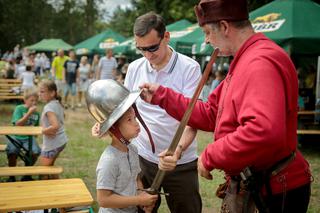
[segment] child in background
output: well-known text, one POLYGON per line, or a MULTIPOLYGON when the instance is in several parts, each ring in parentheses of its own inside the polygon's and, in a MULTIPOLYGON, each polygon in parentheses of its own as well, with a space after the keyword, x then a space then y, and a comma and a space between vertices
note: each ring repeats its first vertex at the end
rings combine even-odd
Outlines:
POLYGON ((96 123, 92 129, 92 135, 101 137, 106 136, 108 132, 112 139, 111 145, 105 149, 101 156, 96 169, 97 175, 97 199, 100 206, 99 213, 121 212, 136 213, 138 204, 146 212, 151 212, 157 199, 158 195, 151 195, 142 191, 137 194, 137 188, 143 188, 139 175, 140 169, 137 148, 128 141, 137 136, 141 130, 134 110, 131 106, 139 96, 140 92, 131 93, 118 83, 110 79, 108 80, 98 80, 91 84, 88 90, 87 97, 87 102, 90 113, 94 116, 97 121, 102 121, 98 119, 99 115, 95 115, 96 110, 99 110, 102 103, 104 113, 109 111, 110 115, 102 116, 106 118, 102 124, 96 123), (116 97, 109 94, 127 94, 127 97, 116 97), (100 94, 103 100, 97 100, 96 94, 100 94))
MULTIPOLYGON (((24 104, 17 105, 12 116, 12 124, 16 126, 39 126, 40 114, 37 110, 37 106, 38 96, 36 89, 32 88, 33 89, 28 89, 24 91, 24 104)), ((8 159, 8 163, 9 167, 15 167, 17 163, 17 157, 19 152, 19 148, 14 145, 9 141, 6 150, 8 159)), ((32 160, 31 165, 34 165, 40 153, 40 149, 38 145, 34 136, 32 136, 32 160)), ((27 150, 29 150, 29 136, 16 135, 12 137, 22 146, 27 150)), ((15 177, 11 176, 8 181, 11 182, 15 181, 15 177)), ((30 180, 31 178, 30 176, 26 176, 21 179, 26 180, 30 180)))
POLYGON ((20 78, 22 80, 22 84, 21 89, 23 90, 34 87, 35 86, 34 84, 35 78, 35 74, 32 70, 32 66, 31 65, 27 65, 26 68, 26 72, 21 73, 20 78))
POLYGON ((88 62, 88 60, 87 56, 82 56, 81 59, 79 69, 79 73, 80 79, 79 77, 78 92, 78 107, 81 107, 82 105, 82 98, 85 94, 86 90, 87 91, 89 84, 88 80, 90 71, 91 71, 91 66, 88 62))
MULTIPOLYGON (((40 158, 40 165, 45 166, 53 166, 59 154, 65 147, 68 140, 65 132, 64 125, 64 111, 63 107, 61 103, 61 98, 58 96, 56 84, 50 80, 43 80, 40 85, 40 99, 46 103, 43 110, 41 117, 41 123, 43 128, 42 132, 43 134, 43 144, 41 153, 40 158)), ((48 179, 48 176, 42 176, 41 179, 48 179)), ((58 178, 58 176, 54 175, 50 178, 58 178)))

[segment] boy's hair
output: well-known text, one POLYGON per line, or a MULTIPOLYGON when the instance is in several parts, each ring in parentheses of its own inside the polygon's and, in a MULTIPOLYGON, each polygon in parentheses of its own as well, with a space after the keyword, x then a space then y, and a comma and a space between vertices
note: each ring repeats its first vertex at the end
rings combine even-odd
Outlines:
POLYGON ((33 87, 34 88, 29 88, 24 90, 24 99, 28 99, 29 97, 33 96, 37 98, 38 98, 38 93, 37 89, 33 87))

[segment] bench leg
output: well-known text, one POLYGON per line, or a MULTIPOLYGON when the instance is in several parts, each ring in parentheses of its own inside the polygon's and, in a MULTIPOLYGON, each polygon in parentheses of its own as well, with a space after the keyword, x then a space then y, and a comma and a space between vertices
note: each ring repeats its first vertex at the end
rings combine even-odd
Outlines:
POLYGON ((60 208, 59 211, 59 213, 66 213, 66 212, 65 208, 60 208))

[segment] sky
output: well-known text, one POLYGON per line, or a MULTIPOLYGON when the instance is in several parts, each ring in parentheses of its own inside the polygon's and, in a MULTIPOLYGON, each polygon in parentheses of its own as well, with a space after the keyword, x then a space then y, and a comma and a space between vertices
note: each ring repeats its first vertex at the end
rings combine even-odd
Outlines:
MULTIPOLYGON (((104 4, 103 7, 106 8, 110 16, 111 15, 112 15, 114 10, 119 6, 122 8, 126 8, 131 6, 130 0, 104 0, 104 4)), ((104 18, 106 18, 105 16, 104 18)))
MULTIPOLYGON (((124 8, 131 7, 131 1, 129 0, 103 0, 102 3, 103 4, 98 6, 102 9, 106 9, 107 12, 109 13, 102 17, 105 21, 109 21, 108 20, 113 13, 115 9, 119 6, 124 9, 124 8)), ((47 0, 47 2, 51 4, 55 9, 59 10, 63 4, 63 0, 47 0)), ((85 4, 86 1, 84 0, 77 0, 77 2, 81 4, 85 4)))

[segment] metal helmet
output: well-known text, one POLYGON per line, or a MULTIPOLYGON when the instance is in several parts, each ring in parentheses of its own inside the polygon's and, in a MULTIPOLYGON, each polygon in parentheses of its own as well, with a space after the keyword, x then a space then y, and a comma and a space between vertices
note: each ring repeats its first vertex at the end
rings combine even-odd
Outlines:
POLYGON ((109 79, 104 80, 98 80, 89 85, 86 95, 87 108, 96 121, 100 123, 100 132, 99 137, 103 136, 114 123, 133 105, 135 101, 140 95, 141 91, 137 91, 131 92, 121 84, 115 80, 109 79))

